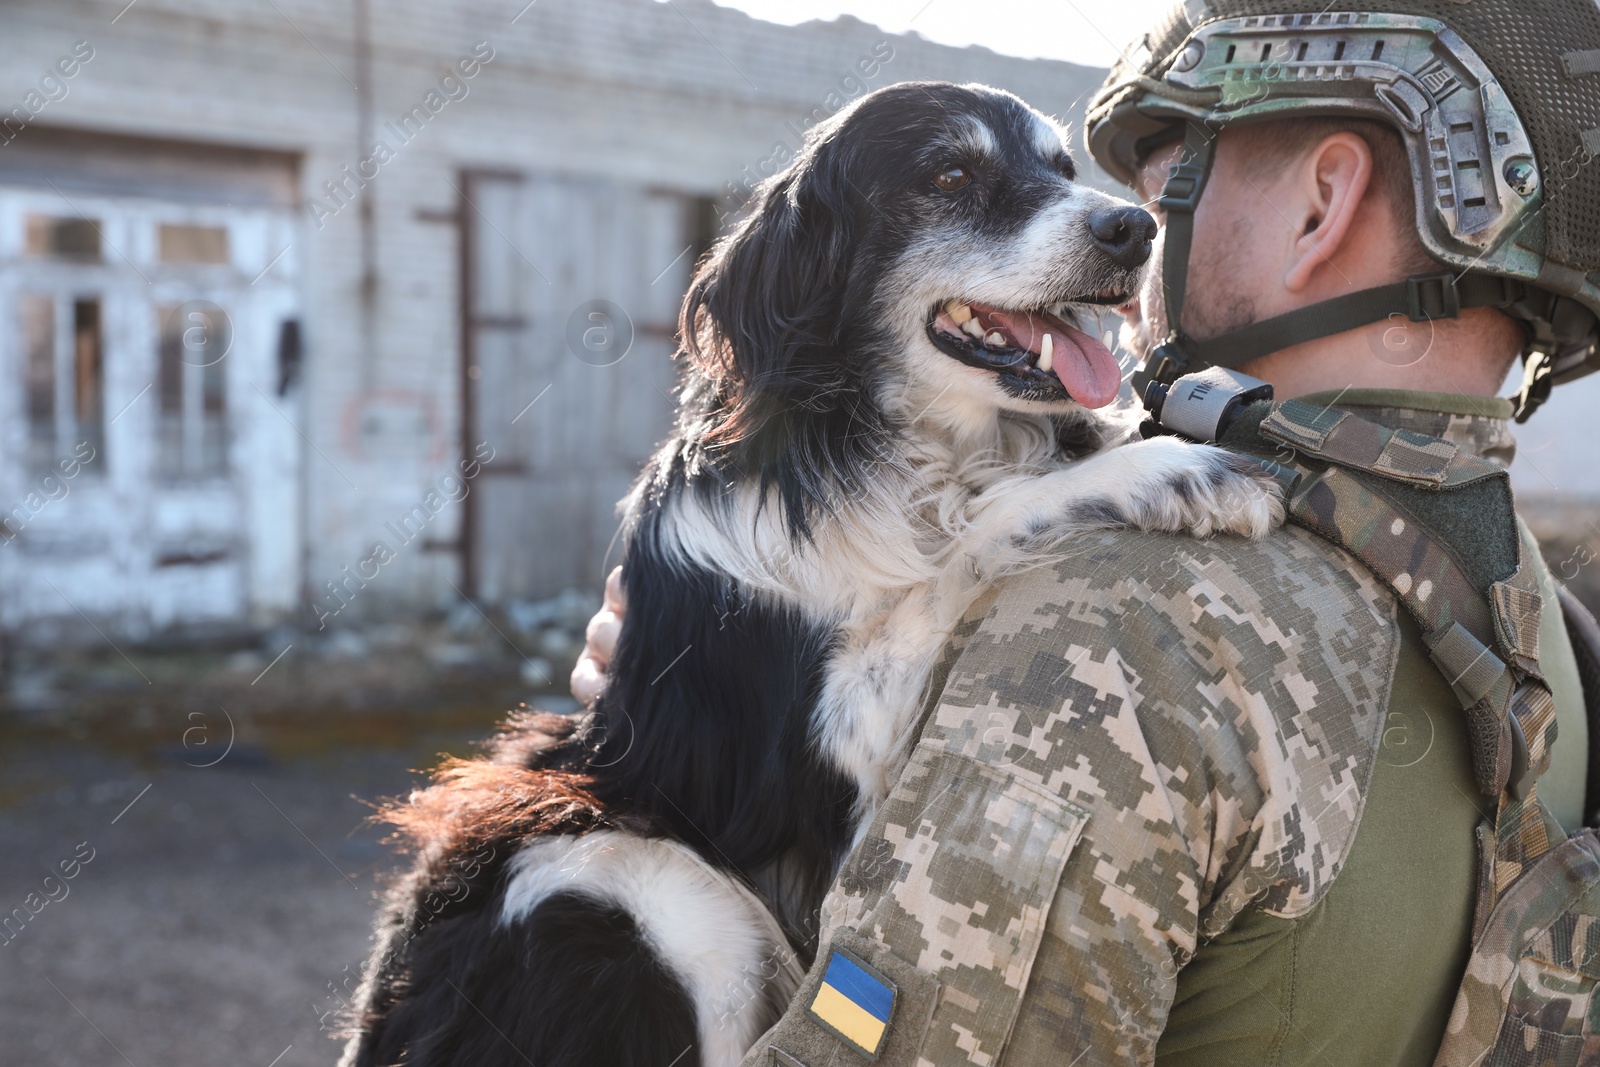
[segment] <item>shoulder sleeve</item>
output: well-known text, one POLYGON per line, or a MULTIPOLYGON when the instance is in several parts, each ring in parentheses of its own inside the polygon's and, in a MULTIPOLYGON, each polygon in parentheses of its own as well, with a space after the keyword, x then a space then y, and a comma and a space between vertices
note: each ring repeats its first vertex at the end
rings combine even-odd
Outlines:
POLYGON ((819 959, 785 1018, 745 1062, 783 1062, 769 1047, 809 1064, 843 1038, 812 1011, 837 945, 906 991, 885 1033, 881 1064, 990 1064, 1005 1062, 1151 1063, 1170 1006, 1177 973, 1203 941, 1224 931, 1247 905, 1292 917, 1308 911, 1331 885, 1355 834, 1381 735, 1399 639, 1393 598, 1352 559, 1302 531, 1286 529, 1257 544, 1117 532, 1070 546, 1072 557, 1010 580, 992 600, 951 667, 908 766, 823 904, 819 959))

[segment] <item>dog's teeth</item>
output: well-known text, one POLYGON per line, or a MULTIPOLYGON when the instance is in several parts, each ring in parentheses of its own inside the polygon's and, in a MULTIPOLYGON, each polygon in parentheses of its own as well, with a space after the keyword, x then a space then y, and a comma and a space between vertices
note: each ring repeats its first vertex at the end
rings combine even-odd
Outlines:
POLYGON ((1038 368, 1043 371, 1048 372, 1053 368, 1053 336, 1047 332, 1043 336, 1039 356, 1037 362, 1038 368))
POLYGON ((957 300, 948 301, 945 309, 947 314, 958 326, 962 326, 973 318, 973 313, 967 305, 957 300))
POLYGON ((984 338, 986 344, 997 348, 1005 346, 1005 337, 1000 331, 993 331, 984 338))
POLYGON ((968 335, 975 339, 983 339, 984 332, 976 317, 972 317, 960 326, 968 335))

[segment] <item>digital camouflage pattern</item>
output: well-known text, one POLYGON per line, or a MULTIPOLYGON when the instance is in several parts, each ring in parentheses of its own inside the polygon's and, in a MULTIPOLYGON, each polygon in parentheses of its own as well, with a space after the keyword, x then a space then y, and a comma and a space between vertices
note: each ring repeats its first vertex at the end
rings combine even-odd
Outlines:
MULTIPOLYGON (((1547 768, 1556 733, 1555 704, 1537 664, 1542 599, 1532 567, 1525 561, 1514 520, 1508 476, 1501 467, 1462 451, 1454 442, 1383 426, 1335 408, 1292 399, 1274 407, 1259 423, 1260 437, 1290 448, 1276 457, 1302 473, 1289 502, 1290 519, 1349 550, 1390 587, 1421 624, 1432 658, 1455 689, 1471 723, 1479 788, 1491 799, 1500 795, 1516 765, 1536 776, 1547 768), (1479 562, 1472 572, 1463 567, 1461 543, 1449 543, 1416 516, 1429 506, 1428 495, 1444 501, 1443 507, 1503 515, 1503 521, 1468 544, 1468 555, 1479 562), (1521 733, 1519 738, 1508 719, 1515 714, 1521 733)), ((1521 775, 1511 786, 1521 796, 1521 775)))
POLYGON ((1600 1006, 1592 998, 1600 963, 1590 959, 1600 900, 1600 837, 1586 828, 1565 841, 1561 826, 1537 797, 1537 777, 1547 769, 1557 734, 1556 703, 1539 662, 1542 600, 1536 569, 1516 528, 1508 479, 1498 466, 1462 453, 1450 442, 1380 425, 1325 406, 1290 400, 1274 408, 1258 426, 1263 438, 1291 444, 1302 484, 1289 499, 1290 519, 1349 549, 1390 587, 1423 627, 1432 658, 1452 686, 1469 720, 1480 789, 1496 802, 1493 817, 1483 826, 1473 950, 1437 1060, 1436 1067, 1571 1067, 1600 1059, 1600 1006), (1439 495, 1477 482, 1489 497, 1456 502, 1460 516, 1477 510, 1499 517, 1497 536, 1515 546, 1509 560, 1478 532, 1445 543, 1446 529, 1423 529, 1415 514, 1431 510, 1417 491, 1439 495))
MULTIPOLYGON (((874 964, 894 956, 939 981, 943 989, 915 1057, 893 1063, 999 1063, 1069 1062, 1086 1047, 1102 1054, 1079 1064, 1151 1061, 1182 965, 1251 904, 1293 917, 1311 908, 1331 885, 1354 835, 1382 730, 1398 636, 1394 602, 1364 570, 1310 534, 1289 530, 1260 543, 1116 532, 1083 539, 1052 567, 1004 584, 957 653, 913 759, 823 906, 823 939, 851 930, 875 947, 874 964)), ((769 1044, 814 1067, 829 1060, 838 1044, 793 1009, 747 1062, 760 1062, 769 1044)))
MULTIPOLYGON (((1381 738, 1400 638, 1394 568, 1380 578, 1319 533, 1289 527, 1260 544, 1119 532, 1079 540, 1054 566, 1006 582, 971 612, 935 677, 935 692, 914 757, 823 905, 821 942, 839 938, 931 1006, 895 1020, 882 1064, 1152 1063, 1183 965, 1249 907, 1289 919, 1307 914, 1331 887, 1353 842, 1381 738)), ((1537 800, 1501 798, 1495 868, 1480 896, 1479 939, 1438 1064, 1568 1065, 1591 1053, 1600 999, 1592 997, 1600 937, 1599 903, 1600 848, 1592 834, 1567 842, 1537 800), (1514 1029, 1521 1052, 1500 1054, 1501 1027, 1514 1029)), ((1342 459, 1361 459, 1412 485, 1468 484, 1498 470, 1473 458, 1503 419, 1445 412, 1444 441, 1346 424, 1342 459)), ((1528 600, 1505 596, 1499 610, 1448 587, 1463 581, 1412 539, 1406 542, 1433 571, 1415 574, 1408 606, 1432 615, 1428 626, 1454 635, 1461 614, 1526 675, 1528 600), (1448 592, 1441 610, 1415 591, 1431 574, 1448 592)), ((859 1062, 795 1007, 747 1056, 746 1064, 859 1062)), ((1352 512, 1343 497, 1361 482, 1349 477, 1335 500, 1312 500, 1364 559, 1397 515, 1370 498, 1352 512)), ((1305 411, 1283 423, 1304 448, 1326 447, 1343 420, 1305 411)), ((1513 587, 1538 597, 1525 571, 1513 587)))

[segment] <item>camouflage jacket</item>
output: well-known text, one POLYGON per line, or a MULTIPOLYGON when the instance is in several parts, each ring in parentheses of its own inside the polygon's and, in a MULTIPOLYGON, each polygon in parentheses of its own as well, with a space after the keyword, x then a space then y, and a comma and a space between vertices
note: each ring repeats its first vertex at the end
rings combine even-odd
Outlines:
MULTIPOLYGON (((1431 1063, 1467 958, 1475 867, 1473 828, 1481 819, 1458 704, 1426 658, 1394 595, 1350 555, 1305 530, 1289 526, 1258 543, 1115 531, 1072 541, 1054 564, 998 586, 971 610, 937 668, 921 734, 907 768, 823 903, 818 961, 782 1021, 752 1048, 745 1064, 1020 1064, 1319 1063, 1431 1063), (1411 955, 1427 958, 1429 988, 1408 1034, 1372 1016, 1394 992, 1308 1008, 1320 971, 1340 973, 1339 988, 1411 955), (1410 755, 1380 759, 1396 732, 1395 712, 1429 724, 1435 776, 1425 796, 1383 765, 1406 766, 1410 755), (1394 891, 1408 898, 1415 921, 1373 923, 1355 970, 1338 946, 1362 938, 1364 909, 1384 909, 1385 865, 1432 847, 1440 857, 1394 870, 1394 891), (1340 915, 1321 908, 1357 852, 1357 830, 1369 816, 1395 841, 1369 854, 1340 915), (1270 1034, 1230 1035, 1227 1023, 1254 1003, 1270 1010, 1270 1034), (1173 1008, 1189 975, 1208 975, 1185 1004, 1202 1023, 1180 1027, 1173 1008), (1326 968, 1296 956, 1308 944, 1326 948, 1326 968), (1329 923, 1344 923, 1336 937, 1316 937, 1329 923), (1365 810, 1378 791, 1384 812, 1365 810)), ((1426 394, 1348 394, 1340 400, 1371 420, 1451 440, 1464 451, 1508 463, 1513 445, 1497 405, 1426 394)), ((1575 819, 1583 789, 1582 709, 1574 678, 1553 679, 1565 748, 1540 795, 1575 819)))

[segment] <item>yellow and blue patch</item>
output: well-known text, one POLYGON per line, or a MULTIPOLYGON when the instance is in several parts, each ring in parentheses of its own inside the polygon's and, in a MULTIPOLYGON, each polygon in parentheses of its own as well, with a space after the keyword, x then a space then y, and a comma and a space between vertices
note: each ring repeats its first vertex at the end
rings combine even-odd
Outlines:
POLYGON ((896 997, 896 986, 864 961, 843 949, 834 948, 821 984, 808 1009, 809 1014, 829 1030, 869 1058, 876 1059, 884 1046, 896 997))

